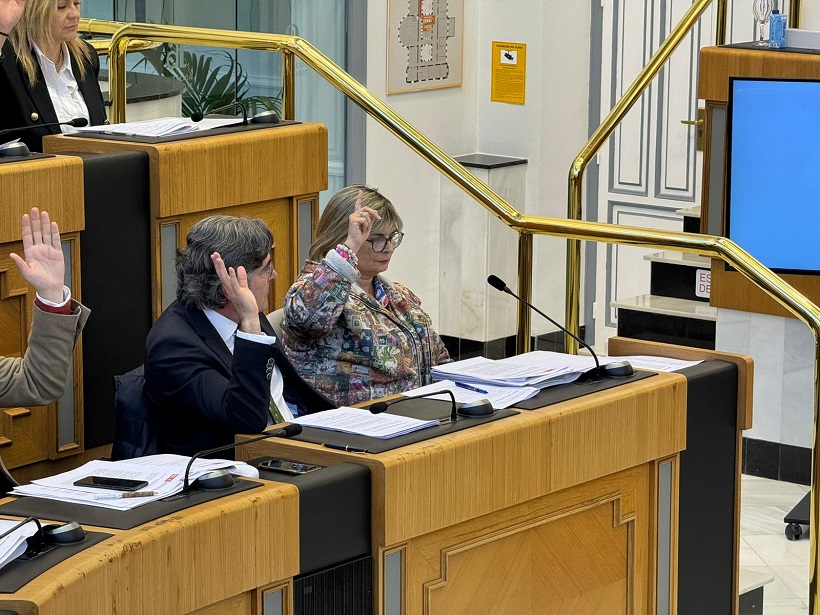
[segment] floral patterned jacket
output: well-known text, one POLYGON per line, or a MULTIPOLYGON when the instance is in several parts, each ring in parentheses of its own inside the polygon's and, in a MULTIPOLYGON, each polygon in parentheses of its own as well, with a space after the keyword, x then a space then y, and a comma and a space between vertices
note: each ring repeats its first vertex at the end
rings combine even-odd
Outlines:
POLYGON ((432 328, 431 318, 422 310, 419 298, 404 286, 379 277, 389 299, 389 308, 384 308, 358 285, 358 271, 332 249, 321 263, 307 262, 297 280, 287 294, 284 307, 283 344, 287 354, 299 373, 306 381, 340 405, 351 405, 402 392, 426 384, 432 366, 450 361, 449 354, 437 333, 432 328))

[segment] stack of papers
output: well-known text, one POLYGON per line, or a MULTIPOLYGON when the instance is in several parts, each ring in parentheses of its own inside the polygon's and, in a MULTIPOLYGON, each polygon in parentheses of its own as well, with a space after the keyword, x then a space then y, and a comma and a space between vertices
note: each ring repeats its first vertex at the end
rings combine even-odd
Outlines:
MULTIPOLYGON (((92 461, 74 470, 50 477, 35 480, 31 484, 15 487, 9 495, 29 496, 83 504, 118 510, 129 510, 180 492, 183 487, 184 471, 191 457, 177 455, 163 454, 116 462, 97 460, 92 461), (95 495, 112 495, 120 492, 108 489, 74 486, 74 482, 88 476, 129 479, 149 482, 140 492, 153 491, 155 495, 140 497, 127 497, 119 499, 95 499, 95 495)), ((242 462, 214 459, 196 459, 189 474, 189 483, 208 471, 224 468, 234 474, 258 478, 258 470, 242 462)))
POLYGON ((542 388, 573 381, 588 368, 578 364, 573 365, 572 359, 587 358, 542 351, 537 351, 500 360, 495 360, 478 357, 436 366, 432 370, 433 377, 437 380, 449 380, 463 383, 504 387, 525 387, 542 388))
MULTIPOLYGON (((436 366, 432 370, 433 377, 437 380, 471 384, 489 391, 489 386, 510 387, 527 387, 544 388, 574 381, 584 372, 595 367, 595 358, 587 355, 574 355, 545 351, 534 351, 499 360, 493 360, 482 357, 478 357, 436 366)), ((634 368, 655 371, 674 371, 695 365, 701 361, 689 361, 651 356, 618 356, 614 357, 599 357, 600 364, 626 360, 630 362, 634 368)))
MULTIPOLYGON (((504 409, 538 394, 539 389, 534 387, 520 386, 500 386, 485 384, 467 389, 463 388, 451 380, 442 380, 429 385, 404 392, 402 395, 410 397, 428 394, 443 390, 448 390, 452 392, 457 403, 465 404, 485 399, 490 401, 494 409, 504 409)), ((446 394, 440 395, 430 395, 427 399, 450 401, 450 396, 446 394)))
POLYGON ((179 135, 226 126, 241 124, 242 119, 234 118, 205 118, 197 123, 188 118, 165 117, 151 120, 104 125, 91 126, 75 129, 80 133, 94 133, 129 136, 157 137, 179 135))
POLYGON ((438 419, 428 421, 388 413, 372 414, 365 410, 346 407, 339 408, 311 414, 296 418, 292 421, 303 426, 383 439, 388 439, 440 424, 438 419))
MULTIPOLYGON (((27 551, 27 546, 26 538, 34 535, 37 531, 38 527, 34 522, 29 522, 14 531, 0 541, 0 568, 1 568, 27 551)), ((20 520, 0 520, 0 535, 9 530, 20 522, 20 520)))

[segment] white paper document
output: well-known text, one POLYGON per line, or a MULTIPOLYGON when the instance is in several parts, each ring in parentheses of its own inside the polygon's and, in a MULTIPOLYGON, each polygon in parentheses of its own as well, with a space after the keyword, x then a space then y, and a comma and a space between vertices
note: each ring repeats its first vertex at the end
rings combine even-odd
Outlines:
MULTIPOLYGON (((34 522, 29 522, 0 540, 0 568, 17 558, 25 552, 27 548, 26 538, 34 535, 37 531, 38 527, 34 522)), ((6 520, 0 519, 0 534, 7 532, 13 527, 21 522, 18 520, 6 520)))
MULTIPOLYGON (((448 390, 452 392, 457 403, 469 403, 485 399, 489 400, 495 409, 502 409, 507 408, 521 401, 531 398, 538 394, 539 388, 529 387, 498 386, 485 384, 472 387, 480 390, 465 389, 454 382, 449 380, 442 380, 429 385, 404 392, 403 395, 409 397, 427 394, 442 390, 448 390)), ((448 394, 430 396, 425 399, 451 401, 448 394)))
POLYGON ((194 122, 190 118, 176 117, 166 117, 148 120, 104 125, 89 126, 77 129, 77 132, 96 133, 126 136, 133 136, 156 137, 178 135, 201 131, 226 126, 241 124, 242 120, 238 118, 204 118, 199 122, 194 122))
POLYGON ((672 372, 696 365, 703 362, 702 360, 690 361, 671 358, 652 356, 624 356, 620 357, 607 357, 611 360, 626 360, 636 369, 640 369, 658 372, 672 372))
POLYGON ((311 414, 296 418, 293 422, 303 426, 372 437, 380 439, 388 439, 432 426, 441 424, 439 420, 431 420, 427 421, 388 413, 372 414, 366 410, 344 407, 311 414))
MULTIPOLYGON (((183 487, 184 471, 191 457, 176 455, 155 455, 117 462, 94 460, 74 470, 53 476, 35 480, 31 484, 15 487, 9 494, 21 496, 29 496, 66 501, 119 510, 128 510, 169 496, 181 491, 183 487), (95 499, 95 495, 114 494, 118 491, 91 487, 75 486, 74 482, 88 476, 130 479, 148 482, 139 492, 154 491, 156 495, 141 497, 126 497, 118 499, 95 499)), ((258 478, 258 471, 244 463, 227 460, 211 459, 196 459, 189 474, 189 482, 193 482, 199 476, 212 470, 224 468, 231 472, 258 478)))

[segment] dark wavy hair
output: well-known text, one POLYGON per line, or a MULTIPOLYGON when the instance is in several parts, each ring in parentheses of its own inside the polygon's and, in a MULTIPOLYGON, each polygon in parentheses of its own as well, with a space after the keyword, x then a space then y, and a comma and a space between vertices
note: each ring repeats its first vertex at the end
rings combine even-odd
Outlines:
POLYGON ((177 279, 177 298, 181 303, 203 309, 216 309, 225 307, 227 301, 221 290, 221 284, 210 257, 212 253, 219 252, 227 267, 244 267, 249 275, 260 267, 271 251, 273 243, 273 235, 263 220, 220 215, 208 217, 194 224, 187 235, 187 247, 178 251, 175 264, 177 279))

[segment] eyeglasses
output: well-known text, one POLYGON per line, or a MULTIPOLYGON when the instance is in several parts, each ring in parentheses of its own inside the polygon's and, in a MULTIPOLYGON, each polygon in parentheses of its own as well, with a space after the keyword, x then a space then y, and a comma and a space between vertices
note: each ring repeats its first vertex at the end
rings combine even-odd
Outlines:
POLYGON ((388 237, 380 236, 376 236, 365 240, 371 244, 372 250, 377 253, 385 252, 388 242, 392 245, 394 249, 400 246, 404 236, 403 232, 396 231, 388 237))

